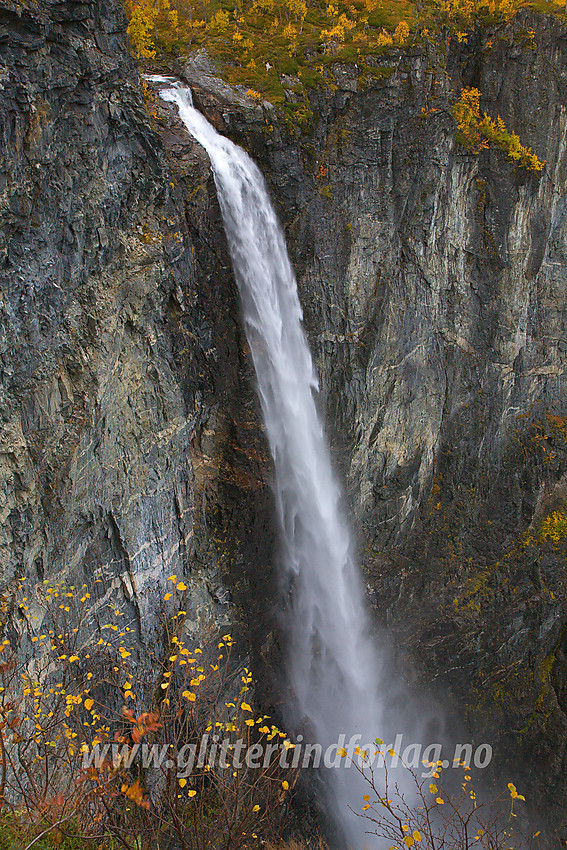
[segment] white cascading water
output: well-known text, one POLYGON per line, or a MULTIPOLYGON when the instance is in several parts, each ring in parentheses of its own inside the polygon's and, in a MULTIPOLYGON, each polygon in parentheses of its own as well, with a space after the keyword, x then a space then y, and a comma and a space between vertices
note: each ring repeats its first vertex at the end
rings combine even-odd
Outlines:
MULTIPOLYGON (((294 695, 293 726, 326 749, 345 734, 347 743, 354 733, 360 733, 362 746, 383 732, 383 718, 377 691, 379 664, 368 630, 361 582, 354 564, 352 538, 341 508, 341 493, 332 471, 329 452, 313 398, 318 384, 303 327, 295 276, 288 257, 284 236, 271 204, 261 172, 244 151, 218 133, 192 105, 190 92, 177 84, 160 92, 162 99, 175 103, 190 134, 205 148, 210 157, 234 269, 242 303, 245 326, 257 377, 258 391, 275 469, 275 494, 283 547, 282 557, 289 638, 287 675, 294 695)), ((361 810, 363 789, 354 767, 324 771, 327 800, 343 830, 348 843, 357 850, 364 846, 367 824, 348 809, 361 810)))

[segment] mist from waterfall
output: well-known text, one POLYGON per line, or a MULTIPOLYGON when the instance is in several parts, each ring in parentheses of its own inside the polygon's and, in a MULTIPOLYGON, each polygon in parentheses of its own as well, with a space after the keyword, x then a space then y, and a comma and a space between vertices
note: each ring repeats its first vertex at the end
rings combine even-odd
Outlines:
MULTIPOLYGON (((192 105, 190 92, 178 85, 160 92, 162 99, 175 103, 190 134, 206 149, 210 158, 236 279, 241 297, 245 328, 256 372, 258 392, 275 469, 274 490, 282 542, 282 586, 288 637, 286 674, 294 697, 291 719, 294 729, 326 749, 345 734, 347 743, 353 734, 361 733, 360 745, 369 744, 384 731, 384 713, 378 693, 380 666, 369 632, 361 582, 355 563, 353 540, 341 506, 341 492, 332 470, 330 456, 314 398, 318 385, 304 330, 295 276, 287 252, 284 235, 269 199, 264 179, 256 165, 243 150, 219 134, 192 105)), ((328 807, 333 810, 351 847, 362 848, 368 824, 349 811, 349 805, 360 812, 364 790, 355 768, 323 770, 328 807)))

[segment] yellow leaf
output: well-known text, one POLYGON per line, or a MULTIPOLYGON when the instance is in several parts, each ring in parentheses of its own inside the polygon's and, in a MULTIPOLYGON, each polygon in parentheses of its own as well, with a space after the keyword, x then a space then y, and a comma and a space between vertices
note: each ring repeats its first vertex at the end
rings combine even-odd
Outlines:
POLYGON ((181 778, 180 780, 179 778, 179 784, 181 788, 185 787, 187 783, 187 781, 185 778, 181 778))
POLYGON ((92 707, 94 703, 93 699, 87 699, 86 701, 85 699, 84 705, 87 710, 90 710, 92 707))
POLYGON ((242 710, 248 711, 252 712, 252 708, 247 703, 243 702, 241 705, 242 710))
POLYGON ((430 783, 429 788, 431 794, 435 794, 438 792, 438 788, 435 784, 431 784, 430 783))
POLYGON ((167 601, 172 598, 172 593, 166 593, 164 597, 164 601, 167 601))
POLYGON ((182 696, 190 701, 195 701, 197 696, 193 693, 186 690, 187 691, 183 691, 182 696))
POLYGON ((407 847, 411 847, 415 843, 413 838, 411 836, 407 836, 403 838, 403 842, 407 847))
POLYGON ((252 810, 253 812, 257 812, 260 811, 260 806, 255 804, 252 810))
POLYGON ((192 797, 196 796, 197 792, 196 790, 189 790, 188 792, 188 796, 191 797, 192 797))
POLYGON ((73 662, 79 660, 79 657, 75 655, 73 655, 69 657, 69 662, 73 662))
POLYGON ((179 582, 177 585, 177 589, 181 591, 185 591, 187 588, 187 587, 183 582, 179 582))
POLYGON ((289 784, 288 782, 284 780, 282 783, 282 786, 285 791, 289 790, 289 784))
POLYGON ((417 830, 416 830, 412 833, 412 837, 413 837, 415 842, 421 842, 421 835, 419 831, 417 830))
POLYGON ((436 803, 440 805, 442 805, 444 804, 444 800, 442 798, 438 797, 436 799, 436 803))

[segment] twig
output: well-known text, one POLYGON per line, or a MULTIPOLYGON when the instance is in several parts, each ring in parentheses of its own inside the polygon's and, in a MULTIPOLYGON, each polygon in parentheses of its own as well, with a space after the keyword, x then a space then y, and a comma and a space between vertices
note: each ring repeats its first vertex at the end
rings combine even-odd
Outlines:
POLYGON ((29 850, 37 842, 47 834, 55 828, 69 820, 74 816, 75 811, 61 820, 51 825, 45 830, 33 839, 23 850, 29 850))

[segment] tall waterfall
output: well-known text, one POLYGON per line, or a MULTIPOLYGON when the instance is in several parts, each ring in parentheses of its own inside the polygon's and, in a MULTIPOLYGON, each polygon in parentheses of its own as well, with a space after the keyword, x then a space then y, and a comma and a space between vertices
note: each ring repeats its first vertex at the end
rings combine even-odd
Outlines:
MULTIPOLYGON (((369 635, 361 582, 354 561, 353 541, 341 507, 341 492, 332 471, 329 452, 313 398, 318 384, 304 332, 295 276, 288 257, 284 236, 271 204, 260 170, 242 149, 220 135, 192 105, 190 93, 178 85, 160 92, 163 98, 176 104, 189 133, 205 148, 210 157, 234 269, 242 303, 245 327, 257 378, 257 388, 275 468, 275 495, 283 549, 282 566, 289 640, 287 674, 294 696, 293 725, 327 749, 345 734, 347 743, 353 733, 360 733, 362 746, 382 733, 382 713, 377 693, 379 664, 369 635)), ((365 822, 354 816, 348 806, 360 810, 363 790, 354 767, 324 771, 328 801, 336 813, 349 843, 358 850, 364 845, 365 822)))

